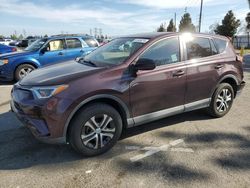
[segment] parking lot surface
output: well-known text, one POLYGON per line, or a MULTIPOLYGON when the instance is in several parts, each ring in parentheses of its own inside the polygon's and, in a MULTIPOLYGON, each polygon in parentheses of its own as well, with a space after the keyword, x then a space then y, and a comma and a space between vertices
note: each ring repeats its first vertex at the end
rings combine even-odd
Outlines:
POLYGON ((49 145, 41 143, 33 138, 29 130, 22 126, 10 110, 8 102, 11 86, 5 83, 1 83, 0 88, 0 187, 105 187, 225 187, 249 187, 250 183, 250 116, 249 112, 250 106, 250 71, 245 73, 246 86, 241 96, 236 99, 232 108, 228 115, 219 119, 213 119, 206 115, 202 110, 175 116, 127 130, 123 135, 121 139, 112 150, 103 155, 91 158, 85 158, 76 153, 67 145, 49 145))

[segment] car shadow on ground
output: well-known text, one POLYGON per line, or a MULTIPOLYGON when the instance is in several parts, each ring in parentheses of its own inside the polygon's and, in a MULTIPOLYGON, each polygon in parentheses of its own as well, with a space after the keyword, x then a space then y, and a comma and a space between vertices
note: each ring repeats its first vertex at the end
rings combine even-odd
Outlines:
MULTIPOLYGON (((9 130, 0 129, 0 170, 20 169, 38 165, 62 163, 67 162, 79 160, 84 160, 87 159, 72 150, 68 145, 51 145, 42 143, 36 140, 27 128, 23 127, 17 128, 21 123, 17 120, 12 120, 16 118, 12 112, 8 112, 0 115, 0 127, 5 127, 3 126, 14 127, 9 130)), ((176 123, 181 122, 188 120, 197 120, 206 119, 210 117, 203 115, 201 115, 202 113, 198 111, 168 118, 158 121, 126 130, 123 134, 121 140, 136 135, 141 134, 145 132, 159 128, 172 125, 176 123)), ((118 142, 117 147, 105 154, 100 156, 94 157, 96 159, 108 159, 126 152, 128 151, 124 151, 125 145, 139 145, 144 146, 140 143, 131 143, 131 141, 126 141, 126 140, 121 143, 118 142)))

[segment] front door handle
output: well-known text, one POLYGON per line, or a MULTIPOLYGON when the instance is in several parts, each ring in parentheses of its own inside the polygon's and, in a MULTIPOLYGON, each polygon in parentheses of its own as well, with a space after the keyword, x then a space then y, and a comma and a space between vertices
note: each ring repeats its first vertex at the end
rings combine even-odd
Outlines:
POLYGON ((81 53, 84 53, 84 50, 80 50, 81 53))
POLYGON ((224 65, 220 64, 217 64, 215 67, 215 69, 219 69, 223 68, 224 65))
POLYGON ((179 77, 184 75, 186 73, 182 70, 180 70, 178 71, 174 73, 173 72, 173 77, 179 77))
POLYGON ((59 52, 58 55, 63 55, 63 52, 59 52))

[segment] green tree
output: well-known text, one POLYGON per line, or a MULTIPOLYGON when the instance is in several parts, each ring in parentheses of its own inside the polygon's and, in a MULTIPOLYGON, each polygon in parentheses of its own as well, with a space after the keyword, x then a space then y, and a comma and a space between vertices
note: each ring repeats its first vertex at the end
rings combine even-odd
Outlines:
POLYGON ((237 30, 240 25, 240 20, 236 19, 232 10, 230 10, 225 16, 223 20, 222 19, 222 24, 217 26, 214 31, 217 34, 229 37, 233 37, 237 32, 237 30))
POLYGON ((170 32, 176 32, 176 28, 174 24, 173 19, 171 19, 167 28, 167 31, 170 32))
POLYGON ((192 20, 191 17, 189 13, 185 13, 182 17, 179 25, 179 31, 182 32, 195 32, 195 27, 193 23, 192 24, 192 20))
POLYGON ((20 40, 22 40, 24 38, 22 34, 20 34, 18 38, 20 40))
POLYGON ((45 38, 49 36, 47 35, 46 33, 44 36, 45 38))
POLYGON ((10 38, 13 40, 17 40, 18 37, 14 34, 9 36, 11 37, 10 38))
POLYGON ((157 32, 165 32, 166 30, 164 25, 163 22, 157 30, 157 32))

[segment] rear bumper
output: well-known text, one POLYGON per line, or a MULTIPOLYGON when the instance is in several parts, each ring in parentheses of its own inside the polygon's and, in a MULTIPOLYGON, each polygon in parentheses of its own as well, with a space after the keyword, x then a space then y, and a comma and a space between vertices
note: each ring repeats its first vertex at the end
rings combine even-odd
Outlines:
POLYGON ((245 86, 246 83, 243 81, 238 85, 237 86, 237 96, 240 94, 245 86))

